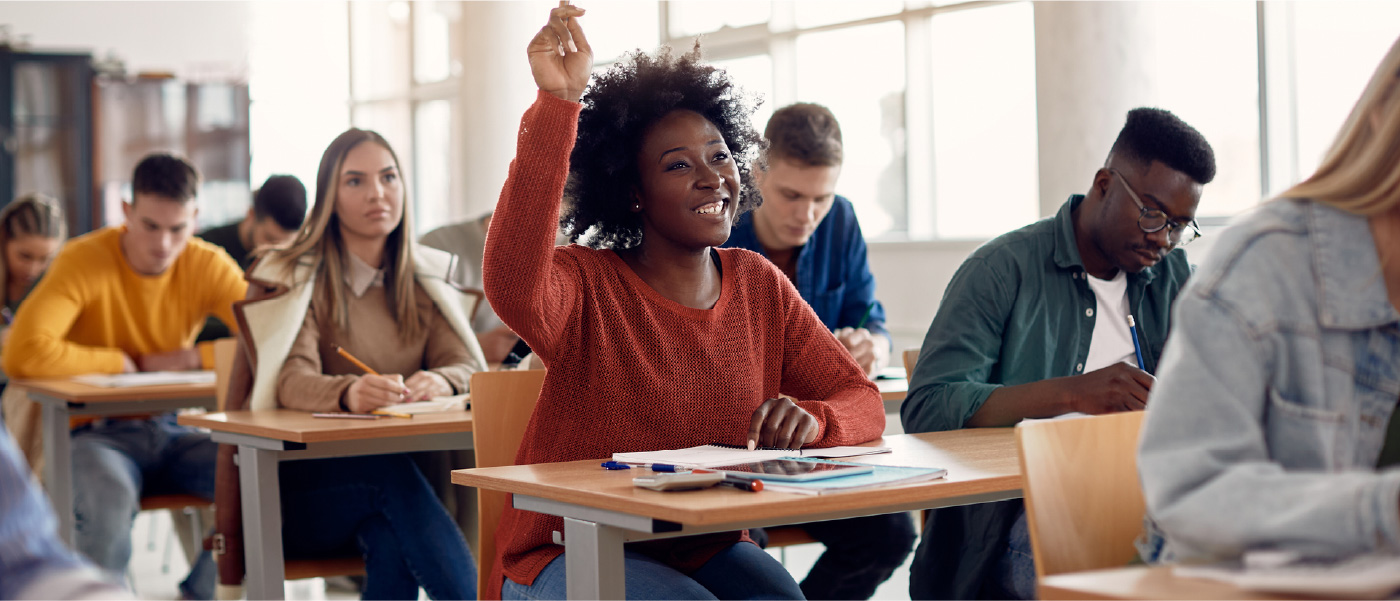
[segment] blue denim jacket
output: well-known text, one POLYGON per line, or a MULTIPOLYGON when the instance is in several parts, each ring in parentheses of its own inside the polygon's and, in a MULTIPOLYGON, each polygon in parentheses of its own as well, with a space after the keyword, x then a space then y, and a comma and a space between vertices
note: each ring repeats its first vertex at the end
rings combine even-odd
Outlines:
POLYGON ((1139 468, 1149 515, 1167 539, 1161 560, 1232 558, 1252 549, 1286 549, 1321 557, 1400 550, 1400 469, 1375 470, 1391 414, 1400 398, 1400 316, 1389 302, 1367 219, 1307 200, 1271 201, 1228 228, 1176 301, 1174 325, 1149 402, 1139 453, 1139 468))
POLYGON ((47 499, 34 480, 26 463, 0 419, 0 599, 17 598, 21 591, 40 577, 58 570, 69 570, 83 567, 83 563, 74 553, 63 546, 56 533, 56 521, 47 499))

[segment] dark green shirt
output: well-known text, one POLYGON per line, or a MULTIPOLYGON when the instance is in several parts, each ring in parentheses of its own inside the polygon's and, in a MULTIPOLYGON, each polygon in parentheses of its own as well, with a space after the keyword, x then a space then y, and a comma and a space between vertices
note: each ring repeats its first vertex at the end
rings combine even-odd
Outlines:
MULTIPOLYGON (((996 238, 975 251, 953 276, 925 339, 900 414, 907 433, 962 429, 997 387, 1082 374, 1092 338, 1097 304, 1077 249, 1072 214, 1084 196, 1073 195, 1054 216, 996 238)), ((1192 272, 1184 252, 1178 248, 1153 267, 1127 276, 1129 309, 1136 320, 1146 371, 1154 373, 1169 329, 1171 304, 1192 272)))
POLYGON ((249 250, 244 247, 238 231, 241 220, 222 226, 212 228, 198 234, 200 238, 223 248, 235 261, 240 267, 246 270, 249 262, 249 250))

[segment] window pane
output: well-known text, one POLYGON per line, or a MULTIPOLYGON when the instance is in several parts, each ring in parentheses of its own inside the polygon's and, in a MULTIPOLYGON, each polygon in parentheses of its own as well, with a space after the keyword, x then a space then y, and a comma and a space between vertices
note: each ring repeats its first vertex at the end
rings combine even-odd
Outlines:
POLYGON ((1400 4, 1392 1, 1365 2, 1293 2, 1295 30, 1295 77, 1299 176, 1305 178, 1313 172, 1335 137, 1380 61, 1400 33, 1400 4))
POLYGON ((989 238, 1033 221, 1039 212, 1034 12, 1030 2, 950 12, 932 17, 931 30, 933 49, 933 129, 935 216, 935 233, 940 238, 989 238))
POLYGON ((1202 133, 1214 150, 1218 175, 1204 190, 1198 212, 1200 216, 1233 215, 1258 203, 1261 196, 1260 184, 1257 37, 1255 4, 1251 2, 1188 1, 1153 3, 1153 27, 1159 32, 1191 31, 1191 43, 1183 43, 1179 35, 1159 34, 1155 39, 1155 60, 1152 64, 1155 92, 1154 105, 1170 110, 1202 133))
POLYGON ((660 40, 659 10, 656 2, 592 2, 582 6, 587 9, 587 14, 580 20, 593 47, 595 63, 600 64, 615 61, 625 52, 640 49, 646 52, 654 51, 658 47, 660 40))
MULTIPOLYGON (((400 162, 404 181, 416 184, 414 177, 414 160, 411 143, 412 139, 412 122, 409 103, 405 100, 361 104, 354 107, 352 117, 354 127, 372 130, 384 137, 392 147, 400 162)), ((409 194, 416 194, 413 186, 409 186, 409 194)))
POLYGON ((409 86, 409 25, 410 11, 408 3, 403 0, 387 1, 365 1, 349 2, 350 10, 351 75, 354 97, 358 99, 375 98, 406 94, 409 86))
POLYGON ((797 72, 797 100, 826 105, 839 120, 843 134, 844 164, 837 191, 854 203, 864 235, 872 239, 888 231, 905 230, 905 197, 902 99, 905 86, 904 32, 902 22, 895 21, 799 36, 796 42, 797 72))
POLYGON ((681 37, 716 31, 724 27, 740 27, 764 23, 770 19, 771 7, 770 2, 755 0, 674 0, 668 3, 670 33, 672 37, 681 37))
POLYGON ((726 71, 731 77, 732 81, 749 94, 760 98, 763 102, 751 118, 756 130, 761 134, 765 125, 775 108, 772 104, 773 94, 772 59, 766 54, 712 62, 711 64, 726 71))
POLYGON ((452 120, 451 102, 447 100, 435 100, 418 104, 415 118, 415 165, 414 180, 417 186, 410 192, 414 210, 415 234, 426 232, 448 223, 450 218, 451 177, 450 173, 452 120))
POLYGON ((845 0, 805 0, 793 4, 796 24, 800 28, 807 28, 897 13, 903 9, 904 2, 900 0, 863 0, 856 2, 845 0))
POLYGON ((413 37, 414 51, 413 55, 415 80, 419 83, 427 83, 441 81, 449 78, 452 73, 451 64, 452 58, 451 33, 460 17, 461 8, 457 2, 440 2, 429 0, 420 0, 413 5, 414 33, 413 37))

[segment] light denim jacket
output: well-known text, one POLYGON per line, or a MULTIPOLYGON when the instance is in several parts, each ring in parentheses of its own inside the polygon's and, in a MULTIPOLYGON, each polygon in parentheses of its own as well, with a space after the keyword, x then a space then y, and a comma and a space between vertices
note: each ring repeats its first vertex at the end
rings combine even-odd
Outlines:
POLYGON ((1158 379, 1151 394, 1139 452, 1139 467, 1149 515, 1167 538, 1161 560, 1231 558, 1253 549, 1284 548, 1323 557, 1378 551, 1400 551, 1400 469, 1375 470, 1392 412, 1400 396, 1400 316, 1388 300, 1376 249, 1366 219, 1310 200, 1270 201, 1222 233, 1213 252, 1179 296, 1158 379))

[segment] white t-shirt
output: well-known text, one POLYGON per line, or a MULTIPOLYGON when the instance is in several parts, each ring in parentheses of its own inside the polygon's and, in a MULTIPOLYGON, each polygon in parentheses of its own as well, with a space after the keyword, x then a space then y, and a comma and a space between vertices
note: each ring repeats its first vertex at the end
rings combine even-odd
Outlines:
POLYGON ((1086 273, 1086 279, 1096 296, 1097 304, 1093 334, 1083 373, 1088 373, 1121 362, 1137 367, 1135 348, 1127 322, 1129 311, 1127 296, 1127 280, 1124 272, 1120 270, 1112 280, 1098 279, 1086 273))

